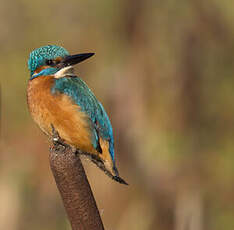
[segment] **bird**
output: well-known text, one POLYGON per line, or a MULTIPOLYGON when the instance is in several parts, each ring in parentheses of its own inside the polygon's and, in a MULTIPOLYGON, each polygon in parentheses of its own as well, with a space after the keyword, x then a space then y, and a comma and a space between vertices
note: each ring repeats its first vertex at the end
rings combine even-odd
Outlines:
POLYGON ((30 76, 27 87, 27 102, 29 110, 33 119, 40 128, 48 137, 52 138, 54 130, 58 133, 59 137, 67 144, 87 156, 100 168, 109 176, 114 180, 122 184, 128 184, 119 175, 115 161, 114 144, 113 129, 109 118, 103 106, 98 100, 94 94, 84 81, 75 74, 74 67, 77 64, 93 56, 95 53, 83 53, 71 55, 65 48, 55 45, 48 45, 35 49, 30 53, 28 61, 28 68, 30 72, 30 76))

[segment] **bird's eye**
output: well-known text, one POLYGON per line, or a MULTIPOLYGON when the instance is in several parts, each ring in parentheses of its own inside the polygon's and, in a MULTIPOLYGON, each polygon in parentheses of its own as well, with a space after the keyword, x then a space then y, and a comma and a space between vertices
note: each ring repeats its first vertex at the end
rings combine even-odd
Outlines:
POLYGON ((49 65, 53 65, 54 63, 54 61, 50 59, 48 60, 46 60, 46 64, 49 65))

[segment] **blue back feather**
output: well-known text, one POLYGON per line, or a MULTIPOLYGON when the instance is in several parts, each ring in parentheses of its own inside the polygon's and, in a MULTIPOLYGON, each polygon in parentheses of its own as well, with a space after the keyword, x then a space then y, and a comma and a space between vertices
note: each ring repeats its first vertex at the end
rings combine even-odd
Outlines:
POLYGON ((104 109, 102 105, 96 98, 93 93, 85 83, 84 81, 77 77, 64 77, 55 80, 55 83, 51 90, 52 93, 57 93, 55 92, 63 93, 67 95, 72 98, 75 103, 81 107, 82 111, 86 113, 91 119, 90 126, 93 136, 92 144, 96 150, 99 143, 99 135, 103 139, 109 141, 109 151, 111 156, 114 163, 114 145, 113 132, 111 124, 107 114, 104 109))

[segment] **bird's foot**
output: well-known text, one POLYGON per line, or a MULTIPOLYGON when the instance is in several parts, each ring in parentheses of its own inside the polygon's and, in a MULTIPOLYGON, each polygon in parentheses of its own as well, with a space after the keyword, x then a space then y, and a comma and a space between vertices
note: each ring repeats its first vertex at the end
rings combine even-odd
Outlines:
POLYGON ((51 146, 51 150, 52 149, 56 150, 56 152, 64 153, 66 149, 66 148, 71 147, 65 143, 63 139, 60 138, 59 134, 52 124, 51 123, 52 133, 51 141, 53 145, 51 146))

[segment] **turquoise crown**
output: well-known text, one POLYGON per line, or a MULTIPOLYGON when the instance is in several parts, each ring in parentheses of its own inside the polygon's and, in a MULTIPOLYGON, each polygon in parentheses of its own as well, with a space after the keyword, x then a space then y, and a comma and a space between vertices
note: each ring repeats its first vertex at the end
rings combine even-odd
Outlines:
POLYGON ((30 71, 31 77, 37 68, 41 66, 46 65, 46 60, 54 59, 58 57, 64 57, 68 55, 69 55, 68 51, 62 47, 54 45, 46 45, 48 46, 43 46, 39 48, 32 51, 29 56, 28 63, 28 68, 30 71))

